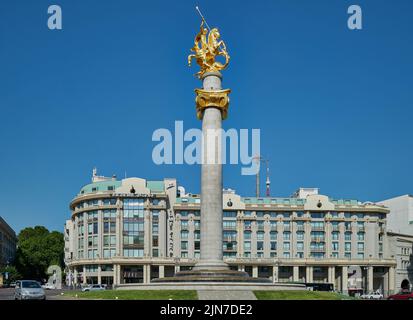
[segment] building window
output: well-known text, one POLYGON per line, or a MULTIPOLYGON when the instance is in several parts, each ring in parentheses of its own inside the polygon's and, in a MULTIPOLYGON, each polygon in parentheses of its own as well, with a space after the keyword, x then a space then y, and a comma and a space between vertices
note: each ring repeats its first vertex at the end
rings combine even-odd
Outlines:
POLYGON ((260 251, 264 250, 264 242, 262 241, 257 241, 257 250, 260 251))
POLYGON ((339 240, 339 232, 332 232, 332 240, 339 240))
POLYGON ((345 251, 351 251, 351 242, 345 242, 345 251))
POLYGON ((103 238, 103 245, 106 246, 115 246, 116 244, 116 235, 104 235, 103 238))
POLYGON ((357 258, 360 259, 364 259, 364 253, 357 253, 357 258))
POLYGON ((188 250, 188 241, 181 241, 181 250, 188 250))
POLYGON ((271 241, 270 244, 270 250, 274 251, 277 250, 277 242, 275 241, 271 241))
POLYGON ((345 232, 345 241, 351 241, 351 232, 345 232))
POLYGON ((304 240, 304 232, 297 232, 297 240, 304 240))
POLYGON ((290 252, 283 252, 283 258, 289 259, 290 257, 290 252))
POLYGON ((312 212, 311 214, 310 212, 311 218, 320 219, 324 218, 325 214, 323 213, 316 212, 312 212))
POLYGON ((244 250, 246 251, 250 251, 251 249, 251 242, 247 241, 245 241, 244 244, 244 250))
POLYGON ((277 240, 277 232, 275 231, 271 231, 270 234, 270 240, 277 240))
POLYGON ((110 258, 114 257, 116 253, 116 249, 112 248, 108 248, 107 250, 106 247, 103 251, 103 254, 104 258, 110 258))
POLYGON ((223 223, 223 229, 237 230, 236 229, 236 221, 232 221, 224 220, 223 223))
POLYGON ((249 240, 251 239, 251 231, 244 231, 244 239, 249 240))
POLYGON ((338 251, 339 249, 339 242, 332 242, 332 250, 334 251, 338 251))
POLYGON ((237 216, 237 212, 235 211, 224 211, 223 213, 223 217, 226 218, 236 218, 237 216))
POLYGON ((292 234, 289 232, 283 232, 283 240, 290 240, 290 235, 292 234))
POLYGON ((284 242, 283 245, 283 250, 288 251, 290 250, 290 242, 284 242))
POLYGON ((258 232, 257 233, 257 240, 264 240, 264 232, 260 231, 258 232))
POLYGON ((116 222, 112 221, 105 221, 103 224, 104 229, 103 232, 105 234, 112 233, 116 233, 116 222))
POLYGON ((304 212, 300 211, 298 211, 297 213, 296 211, 296 216, 300 218, 304 216, 304 212))
POLYGON ((181 230, 187 230, 188 228, 188 221, 186 220, 181 220, 180 222, 181 226, 181 230))
POLYGON ((181 231, 181 239, 188 239, 189 231, 185 230, 181 231))
POLYGON ((144 250, 142 249, 124 249, 123 252, 123 256, 126 257, 135 257, 133 258, 139 257, 143 257, 144 250))
POLYGON ((297 242, 297 250, 302 251, 304 250, 304 243, 302 242, 297 242))

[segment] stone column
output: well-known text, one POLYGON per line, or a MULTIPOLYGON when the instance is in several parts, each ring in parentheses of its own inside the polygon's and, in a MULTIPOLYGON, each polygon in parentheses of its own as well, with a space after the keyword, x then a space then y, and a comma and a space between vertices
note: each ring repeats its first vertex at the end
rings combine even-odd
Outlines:
POLYGON ((221 113, 222 101, 226 97, 221 97, 215 92, 221 89, 221 73, 206 73, 203 77, 203 90, 198 92, 197 101, 198 115, 202 120, 203 144, 203 148, 201 174, 201 243, 200 258, 199 262, 195 265, 194 270, 199 271, 210 271, 229 270, 229 266, 223 261, 223 232, 222 167, 221 154, 222 150, 221 139, 221 130, 223 114, 221 113))
POLYGON ((252 271, 252 276, 256 278, 258 277, 258 266, 253 266, 252 271))
POLYGON ((119 284, 117 277, 117 266, 115 263, 113 266, 113 285, 115 286, 119 284))
POLYGON ((98 280, 98 284, 102 284, 101 277, 101 265, 98 265, 98 273, 97 277, 98 279, 97 282, 98 280))
POLYGON ((160 265, 159 268, 159 278, 164 278, 165 276, 165 267, 164 265, 160 265))
POLYGON ((348 292, 348 268, 347 266, 343 266, 342 269, 342 292, 343 294, 347 294, 348 292))
POLYGON ((273 284, 274 283, 278 282, 278 265, 274 265, 273 268, 273 278, 272 276, 273 280, 273 284))
POLYGON ((369 266, 367 270, 367 290, 368 292, 372 292, 373 290, 373 266, 369 266))
POLYGON ((313 267, 311 266, 307 266, 306 269, 306 279, 305 279, 307 283, 312 283, 313 281, 313 267))
POLYGON ((389 270, 389 275, 388 273, 389 281, 389 294, 393 294, 395 290, 395 269, 394 267, 390 267, 389 270))
POLYGON ((83 269, 83 284, 86 284, 87 283, 86 272, 86 267, 84 264, 83 269))
POLYGON ((299 280, 299 266, 293 266, 293 280, 294 282, 298 282, 299 280))
POLYGON ((144 264, 143 267, 143 283, 147 284, 150 283, 151 271, 151 266, 146 264, 144 264))
POLYGON ((330 266, 329 268, 328 266, 328 282, 333 284, 333 289, 335 289, 335 268, 334 266, 330 266))
POLYGON ((383 294, 385 298, 389 295, 389 270, 387 270, 383 276, 383 294))

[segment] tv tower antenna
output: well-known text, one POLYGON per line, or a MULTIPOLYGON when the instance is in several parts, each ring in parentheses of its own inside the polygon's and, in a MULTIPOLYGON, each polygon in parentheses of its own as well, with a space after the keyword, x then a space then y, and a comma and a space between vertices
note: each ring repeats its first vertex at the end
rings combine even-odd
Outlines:
POLYGON ((270 195, 270 187, 269 168, 269 160, 259 155, 257 155, 253 157, 253 161, 255 161, 258 163, 259 167, 259 168, 256 175, 256 197, 259 198, 260 196, 260 175, 261 165, 260 167, 261 162, 266 164, 266 197, 269 197, 270 195))

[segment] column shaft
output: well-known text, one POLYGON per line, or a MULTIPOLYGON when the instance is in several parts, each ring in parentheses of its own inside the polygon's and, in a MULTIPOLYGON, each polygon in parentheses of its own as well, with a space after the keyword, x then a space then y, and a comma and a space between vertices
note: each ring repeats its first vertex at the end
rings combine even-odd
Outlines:
MULTIPOLYGON (((203 148, 201 172, 201 242, 200 259, 193 270, 225 270, 229 269, 228 265, 223 262, 222 234, 223 230, 223 221, 222 210, 223 206, 222 199, 222 163, 221 159, 222 145, 221 136, 222 117, 221 112, 218 108, 210 107, 204 110, 202 122, 203 144, 203 148)), ((219 74, 207 74, 203 80, 203 84, 204 90, 221 90, 221 79, 219 74)))
POLYGON ((368 292, 372 292, 373 290, 373 267, 371 266, 369 266, 367 270, 367 283, 368 289, 367 287, 368 292))
POLYGON ((294 282, 298 282, 299 280, 299 266, 293 266, 293 280, 294 282))
POLYGON ((348 292, 348 268, 347 266, 343 266, 342 269, 342 292, 345 294, 349 293, 348 292))

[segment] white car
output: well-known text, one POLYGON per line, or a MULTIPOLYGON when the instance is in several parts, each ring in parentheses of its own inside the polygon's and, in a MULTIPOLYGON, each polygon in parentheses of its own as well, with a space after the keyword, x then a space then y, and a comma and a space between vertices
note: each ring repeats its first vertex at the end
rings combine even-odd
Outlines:
POLYGON ((378 291, 374 291, 376 292, 373 292, 361 295, 361 299, 367 299, 376 300, 383 299, 383 294, 382 294, 378 291))
POLYGON ((47 283, 43 285, 42 284, 42 288, 48 290, 55 290, 56 288, 57 287, 53 284, 51 283, 47 283))
POLYGON ((106 286, 105 285, 97 284, 92 284, 94 285, 89 285, 83 288, 82 287, 82 292, 95 291, 97 291, 106 290, 106 286))

